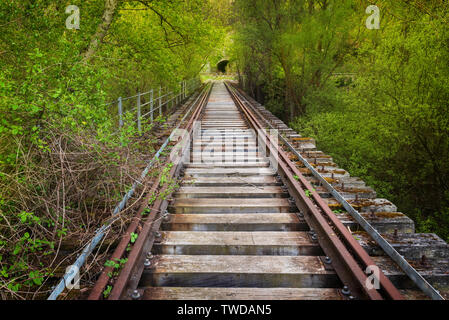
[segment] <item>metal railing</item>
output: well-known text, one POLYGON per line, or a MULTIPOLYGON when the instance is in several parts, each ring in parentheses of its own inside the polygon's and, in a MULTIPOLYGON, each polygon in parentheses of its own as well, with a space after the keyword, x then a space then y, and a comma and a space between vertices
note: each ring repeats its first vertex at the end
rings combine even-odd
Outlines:
POLYGON ((145 118, 150 117, 150 122, 153 123, 156 114, 161 115, 171 110, 188 97, 188 96, 201 86, 201 82, 200 78, 194 78, 189 80, 180 82, 175 88, 161 87, 154 89, 128 97, 120 97, 116 100, 105 105, 112 105, 116 104, 118 109, 118 125, 121 129, 124 125, 125 112, 136 112, 136 120, 139 133, 142 133, 142 122, 145 118))

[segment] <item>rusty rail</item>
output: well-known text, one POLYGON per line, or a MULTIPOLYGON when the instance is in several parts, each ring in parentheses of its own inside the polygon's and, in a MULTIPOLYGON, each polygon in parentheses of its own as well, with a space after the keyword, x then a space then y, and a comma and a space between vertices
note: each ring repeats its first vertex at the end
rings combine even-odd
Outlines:
POLYGON ((364 271, 367 267, 376 265, 372 259, 353 237, 309 183, 288 157, 288 156, 278 145, 274 144, 272 140, 251 110, 245 105, 230 85, 226 84, 228 90, 235 102, 247 119, 251 126, 266 138, 266 147, 269 152, 278 156, 279 160, 278 166, 280 175, 293 197, 296 204, 301 210, 307 223, 311 228, 312 239, 318 241, 323 250, 329 258, 335 271, 342 281, 349 289, 353 298, 378 300, 386 299, 403 300, 402 296, 398 290, 382 272, 379 267, 379 278, 380 290, 367 286, 368 276, 364 271))

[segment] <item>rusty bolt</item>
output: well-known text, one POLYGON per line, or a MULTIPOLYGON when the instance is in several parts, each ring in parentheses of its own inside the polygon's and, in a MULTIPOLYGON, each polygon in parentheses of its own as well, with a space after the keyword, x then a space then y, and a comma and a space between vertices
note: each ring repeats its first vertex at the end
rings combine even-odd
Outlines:
POLYGON ((330 257, 326 256, 324 260, 325 263, 327 264, 331 264, 332 263, 332 259, 330 257))
POLYGON ((159 231, 155 231, 157 232, 154 232, 155 237, 159 239, 162 237, 161 233, 159 231))
POLYGON ((342 294, 346 295, 350 295, 350 291, 348 287, 348 286, 345 285, 342 290, 342 292, 341 290, 342 294))
POLYGON ((148 259, 152 259, 153 257, 153 255, 151 251, 147 253, 146 258, 148 259))
POLYGON ((398 237, 398 231, 397 227, 394 231, 393 238, 396 240, 398 237))
POLYGON ((421 265, 426 266, 428 265, 427 259, 426 255, 422 255, 421 260, 421 265))
POLYGON ((139 292, 138 290, 134 290, 131 296, 131 298, 135 300, 140 299, 140 297, 141 297, 139 292))
POLYGON ((148 259, 146 259, 144 263, 144 267, 147 268, 149 268, 151 265, 151 261, 148 259))

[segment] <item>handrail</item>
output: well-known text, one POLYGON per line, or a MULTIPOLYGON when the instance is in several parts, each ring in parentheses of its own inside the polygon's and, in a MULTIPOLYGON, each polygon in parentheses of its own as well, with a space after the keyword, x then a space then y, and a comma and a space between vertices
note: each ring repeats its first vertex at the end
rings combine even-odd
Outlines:
POLYGON ((127 112, 133 112, 137 111, 137 123, 139 134, 142 130, 142 120, 148 116, 150 116, 151 124, 154 120, 154 114, 157 110, 161 117, 163 107, 166 107, 166 111, 176 105, 186 98, 190 94, 196 90, 201 85, 201 81, 199 77, 188 80, 180 81, 178 88, 172 89, 169 91, 168 87, 159 87, 158 90, 153 89, 127 97, 118 97, 117 100, 104 104, 107 106, 117 104, 119 121, 117 122, 120 130, 124 125, 123 115, 127 112), (128 111, 124 111, 123 103, 135 99, 136 99, 136 106, 128 111), (143 115, 142 114, 142 109, 150 104, 150 110, 143 115), (145 98, 146 102, 142 104, 142 98, 145 98), (156 91, 158 91, 158 95, 154 95, 156 91), (149 95, 149 97, 145 96, 149 95))

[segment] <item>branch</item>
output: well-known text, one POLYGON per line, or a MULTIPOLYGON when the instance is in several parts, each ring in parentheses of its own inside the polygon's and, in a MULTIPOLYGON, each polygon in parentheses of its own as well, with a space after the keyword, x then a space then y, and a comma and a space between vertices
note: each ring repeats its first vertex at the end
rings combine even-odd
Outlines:
MULTIPOLYGON (((148 2, 141 0, 136 0, 139 2, 144 5, 150 10, 160 17, 161 21, 164 22, 176 33, 185 41, 183 42, 188 42, 185 40, 185 36, 172 25, 164 16, 153 7, 148 4, 148 2)), ((161 25, 162 27, 162 22, 161 25)))
POLYGON ((83 62, 89 61, 98 49, 99 45, 103 40, 107 33, 112 23, 116 10, 118 4, 118 0, 105 0, 105 9, 103 14, 102 21, 99 25, 96 32, 92 38, 90 43, 86 51, 83 56, 83 62))

